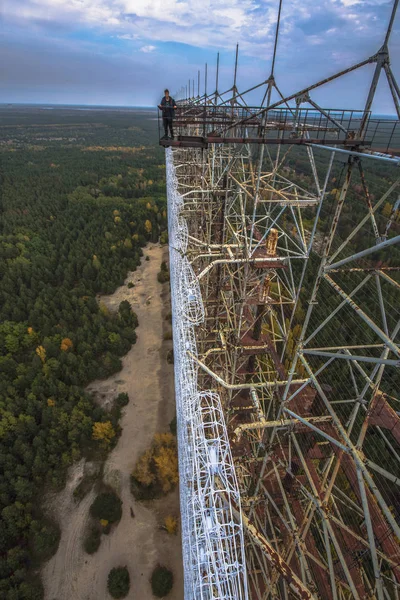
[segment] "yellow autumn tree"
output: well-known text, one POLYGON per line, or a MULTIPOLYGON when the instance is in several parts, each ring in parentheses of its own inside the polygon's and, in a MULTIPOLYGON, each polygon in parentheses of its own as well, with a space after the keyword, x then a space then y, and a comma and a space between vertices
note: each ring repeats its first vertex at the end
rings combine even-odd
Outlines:
POLYGON ((33 327, 29 327, 28 326, 27 331, 29 335, 33 335, 34 331, 33 327))
POLYGON ((56 403, 54 399, 50 398, 47 401, 47 405, 50 407, 54 407, 56 403))
POLYGON ((152 231, 152 224, 150 220, 146 220, 145 223, 145 229, 148 234, 150 234, 152 231))
POLYGON ((60 349, 65 352, 73 348, 73 343, 70 338, 63 338, 62 343, 61 341, 60 349))
POLYGON ((143 453, 140 457, 133 472, 133 476, 142 486, 148 487, 156 482, 156 474, 152 470, 152 463, 153 453, 152 448, 143 453))
POLYGON ((102 302, 100 300, 99 305, 99 309, 103 316, 109 316, 109 310, 107 306, 102 302))
POLYGON ((156 433, 154 436, 153 440, 153 444, 156 448, 164 446, 167 447, 176 448, 176 439, 173 435, 173 434, 168 432, 166 433, 156 433))
POLYGON ((161 491, 165 494, 169 492, 177 484, 179 479, 178 470, 178 462, 176 438, 170 433, 161 433, 154 436, 151 448, 144 452, 140 457, 136 464, 135 469, 132 474, 138 483, 145 487, 154 487, 156 491, 161 491))
POLYGON ((300 337, 302 329, 302 326, 299 324, 293 328, 293 336, 296 341, 298 341, 300 337))
POLYGON ((385 218, 389 218, 391 214, 392 210, 392 205, 388 202, 386 202, 383 208, 382 213, 382 214, 385 218))
POLYGON ((92 439, 102 442, 105 446, 109 446, 112 440, 116 434, 111 422, 107 421, 105 422, 94 422, 92 430, 92 439))
POLYGON ((36 353, 44 364, 45 361, 46 359, 46 351, 44 347, 42 346, 38 346, 36 349, 36 353))
POLYGON ((178 461, 176 439, 171 433, 164 433, 154 435, 154 462, 156 469, 158 479, 164 493, 168 493, 179 481, 178 468, 178 461))
POLYGON ((147 210, 151 210, 152 206, 150 202, 147 202, 146 207, 147 210))
POLYGON ((288 336, 286 348, 286 355, 290 358, 292 357, 293 353, 294 343, 292 330, 290 330, 288 334, 288 336))
POLYGON ((298 360, 296 364, 296 372, 299 377, 306 377, 307 373, 307 371, 303 364, 302 364, 300 360, 298 360))
POLYGON ((117 225, 118 224, 121 222, 121 217, 117 216, 115 218, 114 216, 114 221, 117 225))
POLYGON ((178 522, 176 518, 170 515, 169 515, 165 518, 164 523, 164 529, 170 534, 176 535, 177 534, 178 526, 178 522))
POLYGON ((157 468, 159 480, 164 493, 168 493, 179 481, 178 472, 178 463, 176 449, 161 447, 154 459, 157 468))
POLYGON ((92 264, 95 269, 98 270, 100 269, 101 265, 100 261, 96 255, 93 255, 92 264))

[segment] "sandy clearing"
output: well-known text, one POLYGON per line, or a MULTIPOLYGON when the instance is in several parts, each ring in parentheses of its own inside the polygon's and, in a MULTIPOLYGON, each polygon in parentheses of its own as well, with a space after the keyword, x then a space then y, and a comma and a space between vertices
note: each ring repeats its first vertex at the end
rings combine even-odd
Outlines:
POLYGON ((130 401, 121 420, 122 434, 115 449, 111 453, 104 467, 104 480, 117 480, 123 507, 122 519, 107 537, 103 534, 100 549, 92 557, 82 550, 82 537, 94 494, 90 493, 77 506, 72 498, 72 493, 83 474, 84 460, 70 469, 66 489, 52 497, 51 504, 61 526, 61 541, 57 552, 45 566, 42 573, 46 600, 110 600, 106 585, 109 570, 115 566, 128 565, 131 577, 131 589, 127 600, 149 600, 153 598, 149 582, 150 575, 157 562, 166 565, 174 572, 175 582, 170 597, 179 600, 183 599, 183 579, 180 535, 172 537, 159 528, 166 515, 179 515, 178 490, 161 500, 143 504, 135 501, 130 492, 130 474, 140 453, 148 447, 156 431, 166 431, 175 411, 173 367, 166 362, 167 351, 172 347, 172 341, 163 341, 163 333, 171 326, 164 318, 169 309, 169 296, 166 284, 162 286, 156 281, 161 261, 167 259, 167 249, 152 243, 143 251, 150 261, 142 260, 142 264, 135 272, 129 273, 126 282, 133 281, 135 288, 120 287, 110 296, 100 298, 110 309, 116 309, 122 300, 128 299, 139 318, 138 341, 123 359, 123 369, 109 379, 91 383, 87 390, 95 392, 99 401, 106 404, 120 392, 127 391, 130 401), (135 516, 131 518, 131 508, 135 516))

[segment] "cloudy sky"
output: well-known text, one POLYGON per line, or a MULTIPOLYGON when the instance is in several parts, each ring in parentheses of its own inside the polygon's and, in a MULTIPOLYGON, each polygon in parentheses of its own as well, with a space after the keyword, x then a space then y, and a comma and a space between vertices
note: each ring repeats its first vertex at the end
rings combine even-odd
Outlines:
MULTIPOLYGON (((240 43, 238 87, 244 89, 267 78, 269 74, 278 4, 278 0, 0 0, 0 102, 21 102, 120 105, 153 105, 166 85, 174 92, 195 77, 197 93, 197 71, 201 69, 203 83, 204 63, 209 65, 209 91, 215 90, 215 67, 217 50, 221 53, 220 88, 228 89, 232 84, 235 44, 240 43)), ((276 79, 283 93, 289 94, 367 57, 377 51, 382 42, 392 7, 392 1, 380 0, 283 0, 281 29, 276 67, 276 79)), ((361 108, 373 68, 368 66, 352 77, 347 77, 337 84, 331 84, 313 95, 314 100, 327 107, 361 108)), ((400 10, 395 22, 390 45, 393 69, 400 80, 400 10)), ((375 111, 389 114, 393 112, 384 81, 377 96, 375 111)))

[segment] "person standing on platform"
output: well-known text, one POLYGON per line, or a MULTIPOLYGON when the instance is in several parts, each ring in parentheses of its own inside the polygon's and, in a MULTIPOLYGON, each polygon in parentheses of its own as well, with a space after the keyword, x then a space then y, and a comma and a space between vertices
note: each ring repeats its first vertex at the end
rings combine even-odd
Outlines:
POLYGON ((164 92, 164 96, 158 106, 159 109, 162 110, 163 123, 165 135, 162 139, 168 139, 168 128, 170 132, 170 139, 174 140, 173 123, 173 118, 174 120, 176 106, 175 101, 169 94, 169 90, 167 88, 164 92))

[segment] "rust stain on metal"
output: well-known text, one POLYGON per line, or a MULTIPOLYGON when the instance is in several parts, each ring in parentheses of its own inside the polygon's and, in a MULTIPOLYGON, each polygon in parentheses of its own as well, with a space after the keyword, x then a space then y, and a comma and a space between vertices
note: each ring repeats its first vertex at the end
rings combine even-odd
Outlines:
POLYGON ((249 535, 250 535, 266 557, 274 566, 287 582, 293 593, 299 600, 316 600, 315 596, 304 584, 297 576, 291 568, 279 554, 279 553, 274 550, 267 540, 257 529, 245 515, 242 515, 243 523, 249 535))

